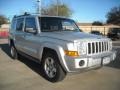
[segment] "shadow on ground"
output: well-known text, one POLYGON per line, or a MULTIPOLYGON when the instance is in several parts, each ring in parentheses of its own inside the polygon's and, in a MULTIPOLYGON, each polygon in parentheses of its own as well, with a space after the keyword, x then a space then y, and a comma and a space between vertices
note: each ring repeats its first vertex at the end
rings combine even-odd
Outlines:
MULTIPOLYGON (((19 56, 18 60, 26 65, 32 70, 41 76, 45 79, 46 79, 44 73, 43 73, 41 65, 31 60, 30 60, 27 58, 20 55, 19 56)), ((0 44, 0 46, 1 50, 5 52, 9 57, 11 57, 10 54, 10 49, 8 44, 0 44)))
POLYGON ((0 47, 2 50, 3 51, 10 57, 10 49, 8 44, 7 43, 5 44, 0 44, 0 47))
POLYGON ((119 48, 115 51, 117 51, 117 55, 116 59, 109 64, 107 66, 120 69, 120 48, 119 48))

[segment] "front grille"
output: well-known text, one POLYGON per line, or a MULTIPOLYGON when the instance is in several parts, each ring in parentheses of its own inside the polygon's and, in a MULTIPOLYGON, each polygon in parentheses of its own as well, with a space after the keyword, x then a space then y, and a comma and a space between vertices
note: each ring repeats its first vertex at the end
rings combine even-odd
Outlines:
POLYGON ((96 41, 98 42, 89 42, 88 45, 87 53, 90 54, 95 54, 109 51, 109 42, 107 41, 100 42, 96 41))

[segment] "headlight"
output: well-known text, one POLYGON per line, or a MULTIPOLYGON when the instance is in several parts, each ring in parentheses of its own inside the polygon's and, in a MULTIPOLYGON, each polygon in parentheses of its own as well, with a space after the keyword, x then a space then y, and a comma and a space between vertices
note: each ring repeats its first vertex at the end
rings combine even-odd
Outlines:
POLYGON ((78 51, 77 50, 77 44, 75 43, 67 43, 67 50, 65 49, 64 51, 65 55, 73 57, 78 57, 79 55, 78 51))
POLYGON ((86 53, 86 43, 84 42, 80 42, 78 45, 78 50, 80 55, 85 55, 86 53))

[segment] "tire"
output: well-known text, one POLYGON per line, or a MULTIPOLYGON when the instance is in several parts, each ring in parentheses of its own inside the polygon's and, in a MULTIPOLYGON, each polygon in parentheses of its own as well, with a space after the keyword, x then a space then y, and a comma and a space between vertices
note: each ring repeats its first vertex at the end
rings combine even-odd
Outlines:
POLYGON ((44 56, 43 57, 42 66, 45 77, 48 81, 53 82, 58 82, 64 79, 66 75, 65 71, 64 71, 59 62, 59 60, 56 54, 52 52, 53 53, 49 52, 47 54, 46 52, 44 56))
POLYGON ((14 60, 18 58, 18 54, 16 49, 13 44, 12 46, 11 44, 10 49, 10 54, 11 56, 14 60))

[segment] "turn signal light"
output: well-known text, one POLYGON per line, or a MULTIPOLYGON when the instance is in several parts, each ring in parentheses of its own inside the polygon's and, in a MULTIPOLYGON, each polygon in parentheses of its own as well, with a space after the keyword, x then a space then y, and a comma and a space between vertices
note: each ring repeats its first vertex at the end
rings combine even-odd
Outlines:
POLYGON ((71 51, 65 50, 64 53, 65 51, 65 55, 74 57, 78 57, 79 55, 77 51, 71 51))

